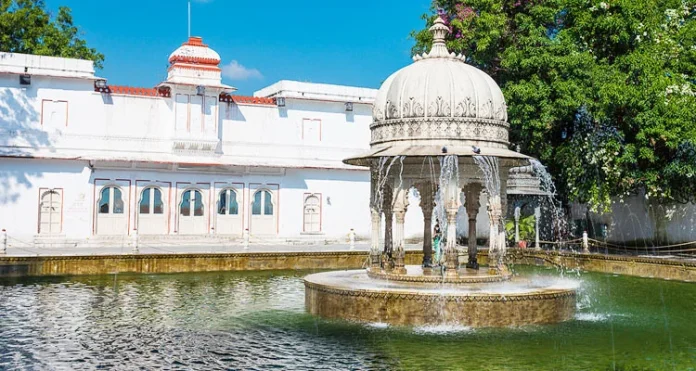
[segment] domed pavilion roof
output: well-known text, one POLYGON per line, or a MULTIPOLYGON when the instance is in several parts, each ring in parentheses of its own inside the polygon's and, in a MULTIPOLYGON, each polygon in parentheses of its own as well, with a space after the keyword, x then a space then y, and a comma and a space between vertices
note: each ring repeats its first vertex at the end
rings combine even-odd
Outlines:
POLYGON ((182 63, 197 66, 209 66, 218 67, 221 61, 220 55, 215 51, 202 42, 202 38, 198 37, 190 37, 188 41, 184 43, 171 54, 169 58, 170 64, 182 63))
POLYGON ((189 37, 189 39, 174 51, 169 58, 169 67, 167 80, 162 84, 175 84, 197 86, 204 86, 227 91, 233 91, 237 89, 223 84, 220 65, 221 59, 219 54, 204 43, 201 37, 189 37))
POLYGON ((464 55, 451 53, 446 49, 445 38, 449 30, 441 18, 437 18, 430 30, 435 38, 430 52, 413 57, 414 63, 395 72, 384 82, 378 92, 373 109, 373 123, 371 127, 371 151, 361 156, 345 160, 349 164, 366 165, 369 158, 388 156, 436 156, 445 154, 454 154, 462 156, 485 155, 507 158, 526 159, 525 155, 509 150, 507 111, 507 106, 501 90, 494 80, 484 72, 468 64, 464 55))

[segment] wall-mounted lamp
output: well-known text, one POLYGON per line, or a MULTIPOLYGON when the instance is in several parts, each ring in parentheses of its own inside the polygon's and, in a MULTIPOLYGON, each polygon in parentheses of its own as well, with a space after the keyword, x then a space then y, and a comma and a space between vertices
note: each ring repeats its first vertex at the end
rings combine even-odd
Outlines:
POLYGON ((352 112, 353 110, 353 103, 351 102, 346 102, 345 105, 345 110, 348 112, 352 112))
POLYGON ((199 96, 204 96, 205 94, 205 86, 202 86, 200 85, 196 87, 196 94, 199 96))
POLYGON ((94 85, 96 89, 100 89, 100 90, 108 88, 107 87, 107 81, 104 79, 97 79, 99 80, 95 80, 94 85))
POLYGON ((276 100, 276 105, 279 107, 285 107, 286 105, 285 98, 283 97, 277 97, 276 100))
POLYGON ((27 74, 23 74, 19 76, 19 84, 23 86, 26 86, 31 85, 31 75, 27 74))
POLYGON ((159 85, 158 91, 159 95, 165 97, 171 97, 171 87, 164 85, 160 86, 159 85))

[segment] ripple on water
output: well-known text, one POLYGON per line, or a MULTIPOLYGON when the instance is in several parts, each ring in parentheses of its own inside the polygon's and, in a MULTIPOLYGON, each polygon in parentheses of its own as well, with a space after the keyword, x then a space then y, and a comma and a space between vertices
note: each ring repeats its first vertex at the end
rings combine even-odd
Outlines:
POLYGON ((597 313, 576 313, 575 318, 575 319, 579 321, 598 322, 607 320, 609 316, 607 314, 597 313))
POLYGON ((466 326, 450 325, 446 325, 437 325, 417 326, 413 328, 413 333, 421 335, 444 334, 455 334, 470 333, 475 332, 473 328, 466 326))
POLYGON ((0 369, 94 369, 100 367, 120 369, 190 369, 213 370, 236 369, 323 369, 332 364, 339 369, 387 368, 368 350, 358 343, 344 342, 318 336, 305 329, 308 317, 304 312, 304 287, 300 278, 289 276, 204 274, 163 277, 120 277, 78 278, 79 282, 0 286, 0 369))
POLYGON ((366 323, 365 325, 370 328, 377 329, 385 329, 389 327, 389 325, 388 323, 376 322, 372 322, 370 323, 366 323))
POLYGON ((260 370, 313 370, 472 369, 484 358, 490 369, 561 370, 610 369, 614 363, 628 369, 688 369, 693 366, 696 329, 693 319, 693 304, 696 300, 696 285, 634 278, 608 279, 606 275, 585 274, 579 297, 579 311, 575 320, 556 325, 543 325, 514 329, 469 329, 465 327, 429 326, 410 328, 317 319, 305 313, 303 273, 258 272, 173 275, 84 277, 0 282, 0 370, 93 370, 99 368, 119 370, 224 370, 229 369, 260 370))

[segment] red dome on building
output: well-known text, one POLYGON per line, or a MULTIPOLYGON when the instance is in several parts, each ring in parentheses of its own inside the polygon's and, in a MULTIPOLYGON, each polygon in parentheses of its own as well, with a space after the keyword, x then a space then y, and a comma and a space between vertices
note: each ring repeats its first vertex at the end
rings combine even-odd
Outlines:
POLYGON ((176 64, 181 64, 204 67, 213 67, 218 68, 221 61, 219 54, 205 44, 203 42, 202 37, 190 37, 188 41, 184 43, 169 56, 169 61, 172 66, 176 64))

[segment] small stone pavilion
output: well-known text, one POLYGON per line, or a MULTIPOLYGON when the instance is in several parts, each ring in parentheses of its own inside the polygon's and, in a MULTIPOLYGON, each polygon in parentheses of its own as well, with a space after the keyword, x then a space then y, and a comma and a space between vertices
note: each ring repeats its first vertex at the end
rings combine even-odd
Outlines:
POLYGON ((506 182, 511 168, 527 164, 528 157, 509 149, 507 113, 507 106, 501 90, 494 80, 484 72, 466 63, 466 56, 448 52, 445 42, 448 29, 440 18, 430 29, 434 38, 431 51, 413 57, 414 63, 392 74, 379 89, 374 106, 370 148, 368 153, 344 160, 349 164, 365 166, 371 168, 371 211, 372 227, 371 250, 371 270, 388 271, 397 274, 405 274, 404 259, 404 220, 408 204, 408 193, 414 187, 420 195, 420 204, 424 217, 423 267, 426 274, 435 263, 445 267, 448 278, 467 272, 460 269, 456 244, 456 220, 460 206, 464 206, 467 213, 469 225, 467 268, 477 270, 476 222, 481 192, 487 192, 490 227, 489 239, 491 259, 490 269, 495 273, 503 269, 501 252, 505 249, 503 218, 506 207, 506 182), (446 242, 440 262, 433 262, 432 247, 433 214, 437 215, 439 225, 448 225, 442 232, 446 242), (383 229, 384 235, 383 244, 380 237, 383 229))

